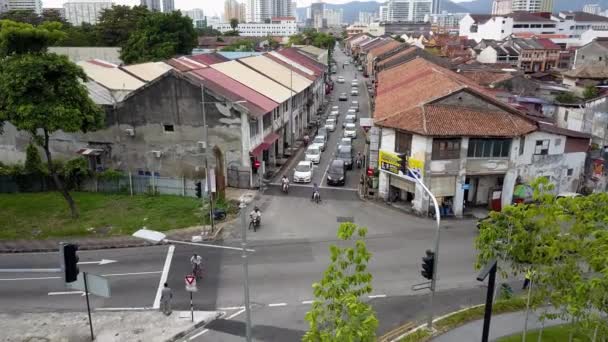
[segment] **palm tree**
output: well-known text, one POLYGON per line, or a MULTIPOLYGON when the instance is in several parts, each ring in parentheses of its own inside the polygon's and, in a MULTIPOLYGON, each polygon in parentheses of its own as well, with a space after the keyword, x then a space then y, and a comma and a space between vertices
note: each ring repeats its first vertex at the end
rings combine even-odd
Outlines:
POLYGON ((236 31, 236 27, 237 28, 239 24, 239 20, 237 18, 234 18, 230 19, 230 25, 233 31, 236 31))

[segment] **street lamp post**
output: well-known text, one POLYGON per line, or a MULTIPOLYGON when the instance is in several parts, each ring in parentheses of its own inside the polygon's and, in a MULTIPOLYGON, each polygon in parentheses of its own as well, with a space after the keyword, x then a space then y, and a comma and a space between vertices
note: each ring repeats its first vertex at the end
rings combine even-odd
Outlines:
POLYGON ((428 320, 427 323, 427 328, 432 331, 433 315, 433 305, 436 288, 437 274, 438 257, 439 253, 440 231, 440 215, 439 206, 436 197, 432 193, 420 179, 413 170, 408 167, 407 169, 412 176, 415 180, 424 190, 429 196, 432 199, 435 211, 436 225, 435 241, 434 254, 433 271, 431 283, 431 291, 429 303, 430 303, 428 320))
POLYGON ((246 218, 246 211, 247 205, 245 201, 241 201, 240 206, 239 204, 240 211, 242 230, 242 253, 243 263, 244 285, 244 296, 246 316, 246 341, 251 342, 251 321, 250 300, 249 295, 248 272, 247 243, 247 239, 246 235, 247 231, 246 218))

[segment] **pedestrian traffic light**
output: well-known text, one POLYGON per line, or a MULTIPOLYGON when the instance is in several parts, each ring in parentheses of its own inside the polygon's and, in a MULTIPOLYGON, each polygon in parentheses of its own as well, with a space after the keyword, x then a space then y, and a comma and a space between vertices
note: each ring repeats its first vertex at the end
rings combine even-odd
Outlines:
POLYGON ((79 273, 78 263, 80 258, 77 256, 78 246, 74 244, 67 244, 63 246, 64 267, 65 277, 65 282, 70 283, 76 281, 79 273))
POLYGON ((423 263, 422 264, 422 268, 421 275, 425 278, 431 280, 433 279, 435 253, 430 250, 426 250, 426 256, 422 258, 423 263))
POLYGON ((195 189, 196 197, 201 198, 202 196, 202 184, 200 181, 195 183, 195 189))

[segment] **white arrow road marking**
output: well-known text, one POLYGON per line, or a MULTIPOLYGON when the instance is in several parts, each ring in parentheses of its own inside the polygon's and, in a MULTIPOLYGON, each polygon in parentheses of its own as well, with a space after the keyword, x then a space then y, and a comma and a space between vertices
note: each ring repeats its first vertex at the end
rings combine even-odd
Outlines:
POLYGON ((82 296, 85 296, 85 292, 83 291, 65 291, 63 292, 49 292, 48 294, 49 296, 62 295, 67 295, 78 294, 82 296))
POLYGON ((93 261, 79 262, 78 265, 94 264, 97 265, 104 265, 118 262, 116 260, 104 259, 101 260, 97 261, 93 261))

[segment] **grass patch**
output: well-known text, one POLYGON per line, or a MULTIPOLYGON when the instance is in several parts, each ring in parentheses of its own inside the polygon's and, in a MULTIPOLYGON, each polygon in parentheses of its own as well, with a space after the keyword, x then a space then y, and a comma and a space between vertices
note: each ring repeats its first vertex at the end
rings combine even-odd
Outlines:
MULTIPOLYGON (((434 323, 434 327, 437 331, 435 336, 475 320, 483 319, 485 309, 485 305, 482 305, 459 312, 444 318, 434 323)), ((524 296, 501 300, 497 300, 492 307, 493 315, 498 314, 523 310, 526 308, 526 297, 524 296)), ((400 342, 422 342, 427 341, 433 336, 425 329, 421 329, 410 335, 403 338, 400 342), (419 333, 420 331, 424 331, 424 333, 419 333)), ((540 303, 539 299, 533 297, 531 300, 531 305, 540 303)))
MULTIPOLYGON (((565 324, 544 328, 542 331, 542 342, 568 342, 569 340, 570 333, 573 328, 570 324, 565 324)), ((522 339, 522 333, 518 333, 510 336, 499 338, 496 342, 520 342, 522 339)), ((575 332, 573 338, 573 342, 578 342, 589 341, 591 334, 587 336, 579 332, 575 332)), ((534 330, 528 332, 526 335, 526 340, 531 341, 537 341, 541 330, 534 330)))
POLYGON ((32 193, 0 194, 0 239, 40 239, 57 237, 129 235, 143 226, 160 231, 199 225, 209 220, 207 215, 202 219, 200 213, 200 200, 195 198, 165 195, 159 196, 138 195, 132 197, 128 195, 79 192, 71 192, 81 214, 78 219, 72 219, 66 202, 58 192, 48 192, 44 193, 32 193))

